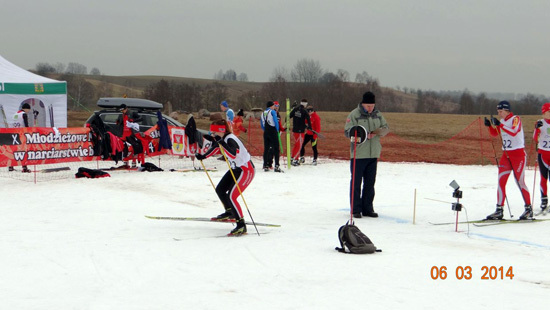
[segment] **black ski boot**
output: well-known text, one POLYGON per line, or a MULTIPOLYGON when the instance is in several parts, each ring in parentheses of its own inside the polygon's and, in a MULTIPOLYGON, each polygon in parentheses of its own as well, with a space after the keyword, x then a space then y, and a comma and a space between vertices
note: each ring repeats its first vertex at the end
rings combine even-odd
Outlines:
POLYGON ((239 236, 243 235, 247 233, 247 230, 245 222, 243 218, 241 218, 236 222, 237 224, 235 228, 227 235, 230 236, 239 236))
POLYGON ((232 211, 230 210, 225 210, 227 211, 215 217, 211 218, 211 220, 216 221, 229 221, 235 219, 235 218, 232 211))
POLYGON ((547 208, 548 198, 546 197, 542 197, 541 200, 541 204, 540 208, 541 208, 540 214, 546 214, 548 212, 547 208))
POLYGON ((521 216, 520 215, 519 220, 533 220, 533 212, 532 207, 531 205, 527 205, 526 207, 525 205, 525 210, 521 216))
POLYGON ((486 220, 502 220, 503 218, 503 210, 502 206, 497 205, 496 211, 495 212, 491 214, 486 217, 486 220))
POLYGON ((279 165, 275 165, 274 172, 283 172, 280 167, 279 165))

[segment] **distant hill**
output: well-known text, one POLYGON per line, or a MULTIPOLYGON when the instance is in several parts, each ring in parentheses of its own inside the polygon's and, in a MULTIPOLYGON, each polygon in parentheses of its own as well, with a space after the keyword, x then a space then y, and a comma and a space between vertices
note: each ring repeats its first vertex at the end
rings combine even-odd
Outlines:
MULTIPOLYGON (((86 75, 78 75, 77 77, 91 84, 94 88, 93 97, 86 100, 81 99, 79 106, 85 106, 89 109, 94 109, 96 100, 101 97, 120 97, 124 96, 133 97, 144 97, 143 93, 148 86, 156 84, 162 80, 172 83, 179 84, 197 85, 203 88, 214 83, 218 83, 227 87, 228 99, 234 102, 239 102, 243 95, 253 93, 260 94, 260 101, 278 98, 261 98, 270 96, 260 92, 268 82, 252 82, 230 81, 170 76, 156 76, 152 75, 130 76, 86 75)), ((387 87, 380 87, 377 96, 380 111, 402 112, 411 113, 416 111, 418 98, 416 93, 406 92, 387 87)), ((354 94, 343 93, 347 98, 337 96, 332 100, 348 102, 345 107, 352 107, 354 102, 358 102, 364 90, 364 85, 351 82, 346 83, 354 90, 354 94)), ((457 103, 444 100, 437 100, 430 105, 436 110, 424 112, 433 113, 454 113, 457 108, 457 103)), ((75 101, 76 96, 71 94, 75 91, 70 87, 75 81, 62 75, 57 74, 48 76, 57 79, 67 78, 70 96, 69 101, 75 101)), ((309 95, 307 99, 318 95, 317 101, 313 98, 317 103, 324 95, 319 91, 309 95)), ((69 109, 71 109, 71 102, 69 102, 69 109)))
POLYGON ((203 87, 214 82, 217 82, 225 86, 229 89, 230 95, 237 97, 243 93, 249 91, 260 91, 264 83, 254 82, 226 81, 183 77, 165 76, 112 76, 103 75, 99 76, 82 76, 87 80, 96 85, 100 83, 110 83, 114 88, 119 89, 129 88, 138 91, 144 91, 147 86, 163 80, 171 82, 190 84, 195 84, 203 87))

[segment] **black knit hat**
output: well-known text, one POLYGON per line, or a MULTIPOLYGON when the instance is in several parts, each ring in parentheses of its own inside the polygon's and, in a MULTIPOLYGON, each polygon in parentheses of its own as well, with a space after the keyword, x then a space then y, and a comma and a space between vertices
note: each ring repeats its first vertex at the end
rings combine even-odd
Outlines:
POLYGON ((500 102, 499 102, 497 106, 497 110, 505 110, 510 111, 511 109, 510 103, 507 101, 502 101, 500 102))
POLYGON ((362 103, 374 104, 375 102, 375 96, 372 92, 368 91, 363 94, 363 98, 361 102, 362 103))
POLYGON ((266 103, 266 107, 268 107, 268 108, 274 105, 275 104, 271 101, 269 101, 266 103))
POLYGON ((243 109, 241 109, 237 112, 237 116, 244 116, 244 112, 243 109))
POLYGON ((24 103, 21 108, 22 109, 31 109, 30 105, 28 103, 24 103))

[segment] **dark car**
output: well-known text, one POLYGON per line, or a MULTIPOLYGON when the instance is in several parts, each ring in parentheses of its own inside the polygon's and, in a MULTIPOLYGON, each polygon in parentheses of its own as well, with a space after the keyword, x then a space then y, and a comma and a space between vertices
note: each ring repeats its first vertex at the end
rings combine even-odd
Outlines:
MULTIPOLYGON (((103 110, 95 111, 94 114, 99 116, 102 120, 107 130, 119 136, 121 135, 120 131, 120 127, 116 125, 117 119, 123 114, 119 111, 119 107, 124 104, 130 109, 135 120, 139 125, 140 132, 145 132, 157 124, 158 119, 157 112, 163 108, 162 104, 147 99, 131 98, 100 98, 96 104, 103 110)), ((162 116, 166 119, 169 126, 185 127, 183 124, 172 118, 163 114, 162 116)), ((86 121, 86 124, 90 123, 93 115, 86 121)))

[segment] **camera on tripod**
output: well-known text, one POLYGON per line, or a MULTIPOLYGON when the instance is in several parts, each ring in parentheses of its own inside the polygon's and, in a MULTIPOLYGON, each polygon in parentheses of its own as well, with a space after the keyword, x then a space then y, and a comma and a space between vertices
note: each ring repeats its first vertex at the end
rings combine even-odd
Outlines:
POLYGON ((454 189, 453 195, 453 199, 454 198, 458 199, 456 203, 452 203, 452 210, 455 211, 461 211, 463 206, 459 203, 459 199, 463 198, 462 197, 463 192, 460 189, 459 191, 460 187, 458 184, 454 179, 449 185, 450 186, 454 189))

